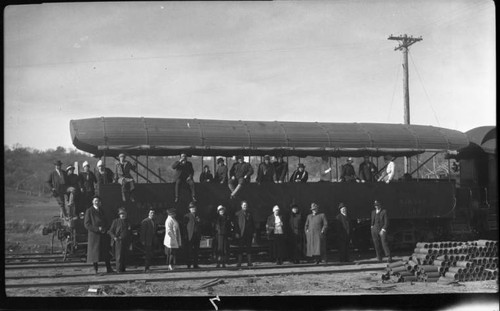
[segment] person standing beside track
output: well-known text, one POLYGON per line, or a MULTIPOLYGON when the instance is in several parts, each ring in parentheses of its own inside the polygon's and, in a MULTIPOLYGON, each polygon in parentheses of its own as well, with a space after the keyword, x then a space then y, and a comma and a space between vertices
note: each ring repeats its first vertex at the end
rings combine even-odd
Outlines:
POLYGON ((108 232, 112 240, 111 241, 114 250, 116 265, 116 269, 117 273, 122 273, 126 271, 126 265, 129 259, 129 245, 130 247, 132 233, 131 232, 131 226, 127 218, 127 213, 125 208, 119 208, 118 214, 120 218, 114 219, 108 232))
POLYGON ((54 161, 55 170, 51 172, 47 180, 47 184, 48 184, 52 192, 52 196, 56 198, 57 202, 60 207, 61 211, 60 216, 61 217, 67 218, 68 214, 66 210, 65 204, 66 182, 67 177, 66 172, 61 169, 62 164, 63 163, 59 160, 54 161))
POLYGON ((197 207, 192 201, 189 205, 190 212, 184 215, 183 221, 187 233, 185 237, 186 245, 187 268, 190 269, 192 264, 195 269, 199 268, 198 263, 198 254, 200 246, 201 234, 201 220, 197 213, 197 207))
POLYGON ((133 195, 135 188, 135 182, 131 174, 131 171, 136 169, 136 166, 126 160, 126 155, 122 152, 119 156, 119 161, 115 167, 115 174, 114 179, 121 185, 122 199, 125 203, 129 197, 132 202, 136 201, 133 195))
POLYGON ((238 250, 238 260, 237 267, 241 266, 242 259, 243 257, 243 253, 246 252, 247 258, 247 263, 248 267, 253 266, 251 256, 252 241, 255 236, 255 224, 254 220, 253 213, 248 210, 248 205, 247 201, 241 201, 241 210, 235 214, 236 219, 235 224, 236 234, 236 238, 238 238, 239 245, 238 250))
POLYGON ((104 261, 107 269, 107 273, 111 273, 114 272, 110 263, 110 242, 109 235, 107 234, 108 223, 105 218, 104 214, 101 207, 101 201, 99 197, 95 196, 92 201, 93 206, 92 206, 86 210, 84 218, 84 225, 88 232, 87 261, 87 263, 92 263, 96 274, 98 273, 98 261, 104 261))
POLYGON ((337 222, 337 233, 339 257, 339 262, 349 262, 350 260, 349 255, 350 233, 351 232, 350 227, 350 220, 347 214, 347 207, 342 201, 339 205, 339 209, 340 213, 336 216, 337 222))
POLYGON ((326 262, 326 231, 328 227, 328 223, 326 217, 323 213, 318 213, 319 205, 315 203, 311 203, 311 208, 312 214, 308 214, 305 225, 305 229, 307 244, 307 256, 312 258, 316 261, 316 265, 320 263, 322 258, 326 262))
POLYGON ((245 184, 250 182, 250 178, 254 171, 252 167, 248 162, 244 162, 244 158, 241 154, 236 157, 237 162, 233 164, 231 168, 229 173, 230 177, 229 184, 229 188, 231 191, 230 197, 232 200, 245 184))
POLYGON ((213 225, 214 229, 215 237, 215 247, 216 251, 217 263, 216 268, 219 268, 222 263, 222 268, 226 268, 226 263, 229 257, 230 246, 229 242, 229 238, 232 233, 234 229, 234 225, 226 214, 226 210, 224 206, 219 205, 217 209, 218 214, 215 221, 213 225))
POLYGON ((278 205, 273 206, 273 214, 267 218, 266 229, 267 234, 269 239, 271 243, 271 257, 275 259, 277 265, 282 265, 287 252, 286 241, 287 243, 286 236, 287 231, 286 224, 287 223, 282 214, 280 214, 280 209, 278 205))
POLYGON ((382 261, 382 251, 380 245, 381 244, 384 252, 388 259, 387 258, 388 263, 392 262, 392 259, 390 251, 387 240, 387 229, 389 224, 386 210, 382 209, 382 205, 379 201, 375 200, 374 203, 375 210, 372 211, 371 216, 371 233, 378 261, 382 261))
POLYGON ((184 183, 188 185, 190 189, 193 202, 196 202, 195 193, 195 185, 193 179, 194 173, 194 169, 192 163, 187 160, 187 155, 183 153, 180 155, 180 159, 176 161, 172 164, 172 167, 175 171, 174 175, 175 191, 175 202, 177 203, 179 200, 179 186, 184 183))
POLYGON ((175 218, 176 216, 176 208, 172 208, 167 210, 168 216, 165 223, 165 235, 164 242, 166 258, 168 266, 168 270, 172 271, 176 262, 177 253, 178 249, 182 246, 181 236, 179 224, 175 218))
POLYGON ((290 244, 292 263, 299 264, 303 256, 304 224, 302 216, 299 212, 298 204, 292 204, 291 209, 292 211, 289 219, 290 233, 291 231, 290 238, 290 244))
POLYGON ((151 260, 153 256, 153 247, 155 244, 155 242, 157 227, 154 221, 155 211, 151 208, 148 213, 148 217, 141 221, 141 236, 140 234, 141 242, 145 249, 145 267, 144 272, 150 272, 150 268, 151 260))

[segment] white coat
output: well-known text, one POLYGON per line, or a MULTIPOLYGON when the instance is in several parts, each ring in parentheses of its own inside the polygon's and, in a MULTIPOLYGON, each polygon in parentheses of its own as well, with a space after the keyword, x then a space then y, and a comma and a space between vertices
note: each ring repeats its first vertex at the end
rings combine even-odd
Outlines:
POLYGON ((179 225, 177 221, 173 218, 170 216, 168 216, 165 223, 165 229, 166 231, 164 241, 164 245, 169 248, 180 248, 182 243, 181 242, 181 237, 179 225))

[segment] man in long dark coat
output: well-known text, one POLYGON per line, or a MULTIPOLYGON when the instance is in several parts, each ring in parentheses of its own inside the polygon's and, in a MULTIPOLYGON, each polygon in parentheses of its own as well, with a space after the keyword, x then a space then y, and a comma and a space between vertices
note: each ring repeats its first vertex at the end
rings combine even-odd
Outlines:
POLYGON ((101 207, 101 202, 100 198, 96 196, 92 201, 93 206, 86 210, 84 220, 84 225, 88 232, 87 262, 93 264, 96 275, 98 272, 98 262, 103 261, 105 262, 108 274, 114 272, 110 263, 110 242, 109 235, 107 234, 108 225, 101 207))
POLYGON ((320 263, 322 258, 326 262, 326 232, 328 225, 327 221, 326 216, 318 211, 319 207, 316 203, 312 203, 311 208, 312 214, 308 214, 305 225, 305 230, 307 242, 307 251, 306 256, 315 258, 316 264, 320 263))
POLYGON ((238 256, 238 260, 237 267, 240 267, 242 261, 243 253, 246 252, 247 258, 247 262, 248 266, 253 266, 251 257, 251 253, 252 241, 254 237, 255 233, 255 226, 253 214, 248 209, 248 203, 245 201, 241 201, 241 210, 235 214, 236 219, 235 223, 236 227, 237 238, 239 238, 238 256))
POLYGON ((192 201, 196 202, 195 193, 195 185, 193 180, 194 170, 192 163, 187 160, 187 154, 181 154, 179 160, 175 161, 172 165, 172 169, 176 170, 174 171, 175 194, 175 202, 178 202, 179 198, 179 186, 184 183, 188 185, 191 191, 192 201))
POLYGON ((131 226, 127 218, 127 214, 125 208, 120 208, 118 213, 120 218, 114 219, 108 232, 112 240, 111 243, 113 244, 116 264, 116 269, 118 273, 125 272, 126 268, 126 264, 128 263, 129 252, 128 252, 131 241, 131 226))
POLYGON ((350 220, 347 214, 347 206, 341 202, 339 206, 340 213, 336 216, 337 222, 337 236, 339 255, 339 262, 350 262, 349 256, 349 252, 350 232, 351 232, 350 227, 350 220))
POLYGON ((198 263, 198 256, 200 244, 201 236, 201 220, 197 212, 197 207, 192 201, 189 205, 190 212, 184 215, 183 222, 185 226, 187 235, 186 236, 186 244, 187 266, 188 270, 192 264, 194 269, 199 268, 198 263))
POLYGON ((293 263, 298 264, 302 258, 303 254, 304 228, 304 224, 302 216, 299 212, 299 207, 295 204, 291 205, 292 212, 289 219, 290 235, 290 242, 291 256, 293 263))
POLYGON ((376 253, 377 259, 382 262, 382 253, 381 244, 385 254, 388 258, 387 261, 392 263, 392 259, 390 251, 387 240, 387 231, 389 223, 387 213, 385 209, 382 209, 382 203, 376 200, 375 199, 374 204, 375 210, 372 211, 371 216, 371 233, 376 253))
POLYGON ((66 172, 61 168, 62 164, 61 160, 54 161, 55 170, 51 172, 47 180, 47 184, 48 184, 51 190, 53 197, 56 198, 57 202, 60 207, 61 211, 61 217, 68 217, 68 212, 66 211, 65 204, 66 182, 67 177, 66 172))
POLYGON ((148 213, 148 217, 141 221, 141 227, 141 235, 140 233, 141 242, 145 248, 145 268, 144 272, 149 272, 150 268, 151 260, 153 256, 153 248, 155 240, 157 226, 154 221, 155 211, 151 208, 148 213))

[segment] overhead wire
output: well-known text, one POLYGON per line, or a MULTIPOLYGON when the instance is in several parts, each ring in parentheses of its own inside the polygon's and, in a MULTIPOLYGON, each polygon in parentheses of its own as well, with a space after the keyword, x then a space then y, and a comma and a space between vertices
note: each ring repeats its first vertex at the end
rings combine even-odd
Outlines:
POLYGON ((431 101, 427 91, 423 83, 423 82, 416 65, 410 52, 408 50, 410 57, 411 61, 416 72, 420 82, 425 94, 432 111, 438 125, 439 127, 440 125, 440 123, 436 113, 434 109, 431 101))
MULTIPOLYGON (((401 65, 399 65, 398 64, 397 69, 396 77, 394 85, 393 92, 390 105, 389 112, 387 120, 389 123, 391 117, 392 109, 393 104, 396 91, 399 75, 399 73, 401 69, 401 65)), ((402 60, 402 56, 401 54, 401 58, 402 60)))

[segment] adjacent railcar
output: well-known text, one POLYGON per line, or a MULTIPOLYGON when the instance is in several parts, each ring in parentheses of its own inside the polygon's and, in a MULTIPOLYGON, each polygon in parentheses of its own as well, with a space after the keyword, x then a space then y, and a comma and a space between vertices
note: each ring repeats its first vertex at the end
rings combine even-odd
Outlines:
MULTIPOLYGON (((186 153, 193 156, 208 157, 242 155, 246 156, 281 155, 286 157, 325 156, 332 158, 369 156, 377 158, 388 154, 397 157, 408 157, 420 155, 425 152, 448 153, 464 149, 470 144, 466 134, 453 130, 429 126, 393 124, 352 123, 233 121, 189 119, 132 118, 93 118, 70 121, 71 139, 76 148, 103 159, 108 167, 114 168, 116 155, 125 152, 147 170, 147 159, 151 156, 172 156, 186 153)), ((238 200, 230 200, 228 187, 217 184, 196 184, 199 211, 204 218, 209 220, 215 217, 215 208, 220 204, 228 206, 231 212, 237 211, 240 199, 248 200, 257 218, 259 232, 263 235, 265 220, 276 203, 286 210, 292 202, 297 203, 304 215, 308 213, 311 202, 316 202, 322 207, 333 227, 339 201, 346 203, 353 223, 355 248, 369 247, 369 220, 373 200, 377 198, 382 201, 390 216, 391 225, 390 238, 394 244, 411 244, 418 240, 430 240, 449 236, 456 206, 455 185, 454 180, 421 180, 417 178, 388 184, 378 183, 312 183, 301 184, 291 183, 264 185, 250 183, 239 195, 238 200)), ((169 182, 153 183, 141 176, 146 182, 137 184, 136 202, 126 202, 131 222, 137 225, 146 217, 148 208, 153 207, 159 211, 160 223, 166 216, 166 208, 175 206, 181 214, 187 211, 190 195, 183 188, 180 201, 174 204, 173 184, 169 182)), ((122 206, 120 188, 116 183, 103 186, 101 192, 105 212, 109 218, 115 217, 118 207, 122 206)), ((334 230, 329 230, 329 247, 334 247, 334 230)), ((203 233, 209 236, 211 228, 207 225, 203 233)), ((265 242, 257 238, 257 244, 265 242)))

